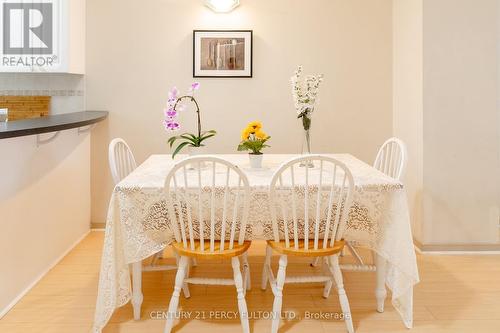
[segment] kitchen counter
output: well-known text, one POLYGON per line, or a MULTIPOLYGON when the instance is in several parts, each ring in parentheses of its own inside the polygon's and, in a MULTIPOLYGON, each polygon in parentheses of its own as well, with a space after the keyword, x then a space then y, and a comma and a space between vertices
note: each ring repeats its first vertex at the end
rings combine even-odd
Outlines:
POLYGON ((44 117, 6 122, 0 122, 0 139, 1 139, 33 135, 59 131, 91 125, 97 123, 106 119, 108 115, 108 111, 83 111, 73 113, 54 115, 44 117))

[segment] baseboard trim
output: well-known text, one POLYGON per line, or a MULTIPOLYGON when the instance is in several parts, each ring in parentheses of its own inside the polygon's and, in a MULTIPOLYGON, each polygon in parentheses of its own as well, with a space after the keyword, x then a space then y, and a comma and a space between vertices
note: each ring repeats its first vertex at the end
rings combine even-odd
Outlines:
POLYGON ((91 223, 90 228, 94 230, 105 229, 106 224, 104 223, 91 223))
POLYGON ((414 244, 422 254, 431 253, 453 253, 457 254, 472 253, 486 254, 490 253, 495 254, 500 254, 500 244, 423 244, 416 240, 414 240, 414 244))
POLYGON ((3 309, 0 309, 0 319, 2 319, 21 299, 23 297, 54 267, 72 250, 92 231, 89 230, 79 238, 60 256, 55 260, 44 270, 17 296, 3 309))

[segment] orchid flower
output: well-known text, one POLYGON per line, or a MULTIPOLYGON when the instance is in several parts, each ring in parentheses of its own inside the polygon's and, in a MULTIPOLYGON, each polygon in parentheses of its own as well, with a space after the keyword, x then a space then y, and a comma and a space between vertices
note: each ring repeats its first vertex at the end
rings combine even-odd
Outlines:
POLYGON ((174 120, 165 120, 164 122, 164 126, 166 130, 175 131, 176 131, 180 129, 180 124, 174 120))
POLYGON ((164 114, 166 118, 172 119, 176 117, 177 115, 177 111, 172 108, 168 108, 164 110, 164 114))
POLYGON ((192 83, 188 90, 190 92, 188 93, 194 94, 194 92, 200 88, 200 84, 199 82, 196 82, 192 83))
POLYGON ((194 81, 188 89, 189 93, 185 95, 180 96, 178 89, 174 87, 168 93, 168 97, 167 106, 164 110, 164 114, 165 118, 163 124, 166 131, 176 131, 180 129, 180 125, 176 118, 177 118, 180 112, 184 111, 187 107, 185 101, 193 103, 196 107, 198 130, 196 134, 184 133, 178 136, 173 136, 167 141, 172 149, 175 142, 180 142, 174 150, 172 154, 172 159, 186 146, 201 147, 206 139, 210 138, 216 135, 216 131, 214 130, 206 131, 202 132, 200 111, 198 103, 194 96, 194 92, 200 88, 200 83, 194 81))
POLYGON ((169 101, 172 100, 176 100, 178 96, 179 92, 177 88, 175 87, 174 87, 169 91, 168 95, 169 101))

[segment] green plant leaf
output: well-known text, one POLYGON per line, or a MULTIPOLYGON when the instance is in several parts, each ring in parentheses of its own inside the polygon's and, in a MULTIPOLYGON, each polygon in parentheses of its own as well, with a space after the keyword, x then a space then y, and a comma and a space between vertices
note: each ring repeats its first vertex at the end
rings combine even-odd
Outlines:
POLYGON ((193 142, 191 143, 196 144, 197 139, 196 137, 192 137, 185 134, 184 134, 180 136, 182 138, 189 141, 189 142, 193 142))
POLYGON ((178 136, 174 136, 174 137, 169 138, 168 142, 170 146, 171 149, 175 141, 179 138, 178 136))
POLYGON ((172 155, 172 159, 176 158, 175 157, 185 146, 190 144, 190 142, 183 142, 179 144, 174 151, 172 155))
POLYGON ((190 133, 184 133, 180 136, 187 136, 194 140, 197 138, 194 134, 190 133))
POLYGON ((207 135, 200 138, 199 142, 201 145, 201 141, 202 143, 203 141, 216 135, 217 134, 209 134, 211 135, 207 135))

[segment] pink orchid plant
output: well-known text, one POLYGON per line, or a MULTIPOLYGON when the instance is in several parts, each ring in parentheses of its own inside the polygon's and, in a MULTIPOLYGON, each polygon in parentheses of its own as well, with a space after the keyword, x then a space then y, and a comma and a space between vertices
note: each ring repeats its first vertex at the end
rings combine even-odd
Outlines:
POLYGON ((194 103, 196 108, 198 129, 197 134, 188 133, 184 133, 180 135, 171 137, 168 141, 171 149, 176 142, 179 142, 172 154, 173 159, 185 146, 200 147, 205 145, 201 144, 207 139, 216 135, 216 131, 214 130, 206 131, 202 132, 201 125, 201 117, 198 103, 194 96, 195 92, 200 88, 200 84, 198 82, 194 82, 188 89, 188 94, 180 96, 179 90, 175 87, 169 91, 168 96, 167 106, 164 111, 165 118, 164 122, 164 126, 167 131, 176 131, 180 130, 180 124, 177 119, 179 113, 183 112, 188 107, 183 103, 186 101, 194 103))

